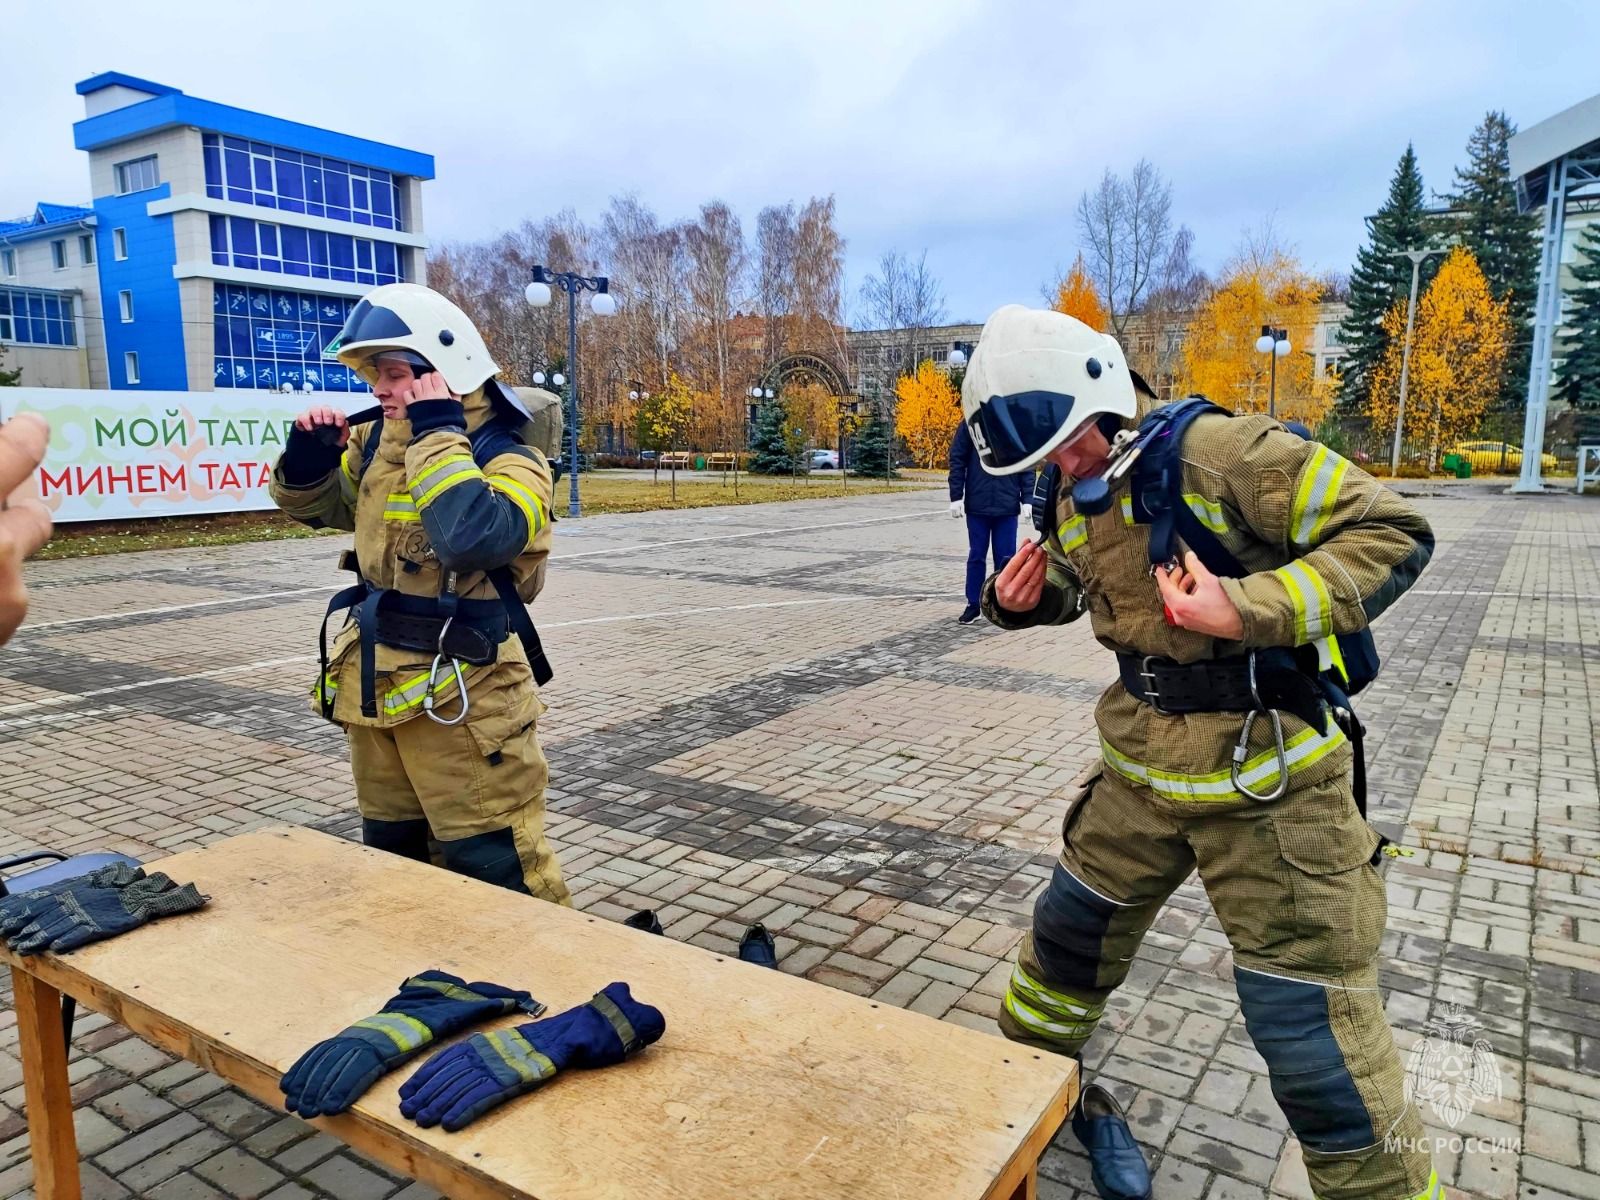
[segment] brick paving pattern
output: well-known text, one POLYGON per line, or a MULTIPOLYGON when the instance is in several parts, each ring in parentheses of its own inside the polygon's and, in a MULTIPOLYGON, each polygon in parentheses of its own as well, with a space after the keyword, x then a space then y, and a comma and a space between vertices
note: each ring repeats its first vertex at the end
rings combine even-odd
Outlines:
MULTIPOLYGON (((1091 710, 1113 667, 1082 626, 1009 635, 956 624, 965 540, 933 490, 892 496, 565 521, 538 618, 558 672, 540 730, 552 767, 550 828, 581 909, 612 919, 656 907, 670 936, 725 953, 754 919, 777 932, 784 971, 991 1033, 1013 952, 1054 859, 1067 788, 1098 751, 1091 710)), ((1595 746, 1600 693, 1600 506, 1568 497, 1509 499, 1483 485, 1417 488, 1441 541, 1433 567, 1378 627, 1387 669, 1361 706, 1369 724, 1373 818, 1418 851, 1389 869, 1390 922, 1383 981, 1403 1052, 1452 1004, 1475 1018, 1497 1053, 1504 1092, 1441 1133, 1521 1145, 1438 1156, 1455 1195, 1491 1200, 1586 1200, 1600 1191, 1600 779, 1595 746)), ((31 567, 33 622, 0 657, 0 857, 37 847, 121 850, 147 860, 268 824, 291 822, 357 836, 342 737, 305 709, 317 618, 338 577, 332 539, 98 558, 31 567)), ((1195 879, 1164 910, 1085 1056, 1090 1069, 1122 1097, 1157 1173, 1156 1195, 1187 1200, 1308 1199, 1305 1173, 1238 1013, 1228 945, 1195 879)), ((71 1063, 87 1197, 415 1200, 435 1195, 90 1013, 79 1019, 71 1063)), ((10 991, 0 991, 0 1200, 32 1198, 10 991)), ((1043 1159, 1041 1197, 1092 1197, 1085 1160, 1066 1132, 1043 1159)))

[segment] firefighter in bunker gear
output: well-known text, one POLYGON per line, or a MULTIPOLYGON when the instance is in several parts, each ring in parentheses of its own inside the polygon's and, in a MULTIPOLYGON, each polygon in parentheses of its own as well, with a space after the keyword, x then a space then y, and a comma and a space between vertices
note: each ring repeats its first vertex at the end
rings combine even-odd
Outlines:
MULTIPOLYGON (((1426 521, 1400 497, 1327 448, 1292 434, 1266 416, 1203 415, 1194 420, 1181 446, 1182 501, 1249 572, 1242 578, 1218 578, 1190 552, 1178 566, 1152 570, 1147 555, 1149 528, 1135 521, 1125 473, 1113 485, 1114 502, 1099 516, 1076 512, 1068 485, 1059 488, 1047 534, 984 584, 983 611, 1004 630, 1065 623, 1088 611, 1095 638, 1134 668, 1102 695, 1095 714, 1103 751, 1064 818, 1062 855, 1022 944, 998 1020, 1008 1037, 1068 1055, 1081 1051, 1167 897, 1196 867, 1234 950, 1234 976, 1247 1028, 1268 1067, 1275 1096, 1302 1145, 1311 1185, 1319 1200, 1438 1200, 1444 1193, 1423 1141, 1419 1115, 1405 1101, 1401 1068, 1378 989, 1377 957, 1386 917, 1378 838, 1355 808, 1348 740, 1332 720, 1318 726, 1281 712, 1282 751, 1265 719, 1249 730, 1237 776, 1230 770, 1250 704, 1222 709, 1215 696, 1238 696, 1255 649, 1322 645, 1366 626, 1413 583, 1431 555, 1434 540, 1426 521)), ((968 367, 962 413, 990 471, 1009 472, 1050 463, 1070 481, 1103 471, 1116 436, 1156 404, 1112 339, 1060 314, 1009 306, 992 315, 968 367)))
POLYGON ((333 408, 315 408, 298 418, 270 481, 272 498, 288 515, 309 525, 354 531, 354 554, 344 559, 360 580, 329 606, 355 613, 334 640, 313 690, 313 707, 346 731, 366 844, 429 862, 431 837, 448 869, 566 905, 571 900, 544 829, 547 768, 535 727, 544 710, 535 681, 549 672, 524 605, 540 590, 551 543, 551 476, 547 460, 515 435, 530 416, 505 384, 471 320, 443 296, 414 284, 380 286, 357 305, 330 351, 372 385, 383 412, 353 426, 333 408))

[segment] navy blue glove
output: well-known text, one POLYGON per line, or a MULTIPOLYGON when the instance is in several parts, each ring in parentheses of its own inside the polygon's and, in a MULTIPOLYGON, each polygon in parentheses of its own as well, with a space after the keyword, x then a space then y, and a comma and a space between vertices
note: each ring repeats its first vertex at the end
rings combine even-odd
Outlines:
POLYGON ((538 1016, 545 1008, 525 991, 511 990, 492 983, 468 982, 440 970, 427 970, 404 981, 398 994, 385 1004, 382 1011, 311 1047, 280 1080, 287 1110, 306 1118, 335 1115, 346 1110, 378 1079, 433 1042, 469 1026, 515 1011, 538 1016))
POLYGON ((8 941, 9 949, 26 956, 48 950, 61 953, 127 932, 156 919, 197 910, 208 901, 192 883, 180 887, 166 875, 158 872, 122 888, 102 888, 68 889, 55 897, 56 903, 8 941))
POLYGON ((400 1089, 402 1114, 424 1128, 441 1124, 446 1131, 458 1131, 497 1106, 546 1082, 564 1067, 601 1067, 613 1065, 659 1039, 666 1029, 661 1011, 633 1000, 625 982, 608 985, 589 1002, 542 1021, 475 1035, 432 1056, 400 1089))
POLYGON ((23 891, 0 899, 0 935, 9 938, 54 908, 63 893, 91 888, 122 888, 145 877, 143 867, 121 862, 117 862, 82 875, 64 878, 42 888, 23 891))

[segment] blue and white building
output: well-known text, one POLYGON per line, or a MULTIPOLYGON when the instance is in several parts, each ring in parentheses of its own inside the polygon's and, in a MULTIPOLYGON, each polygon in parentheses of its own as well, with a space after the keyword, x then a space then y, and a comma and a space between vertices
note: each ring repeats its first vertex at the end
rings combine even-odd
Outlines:
POLYGON ((89 154, 92 204, 88 207, 41 204, 25 219, 0 223, 0 338, 7 368, 22 367, 24 384, 128 389, 301 388, 339 392, 365 390, 365 384, 321 355, 358 297, 380 283, 425 280, 421 183, 434 177, 434 160, 425 154, 192 97, 173 87, 108 72, 77 84, 87 115, 74 125, 75 145, 89 154))

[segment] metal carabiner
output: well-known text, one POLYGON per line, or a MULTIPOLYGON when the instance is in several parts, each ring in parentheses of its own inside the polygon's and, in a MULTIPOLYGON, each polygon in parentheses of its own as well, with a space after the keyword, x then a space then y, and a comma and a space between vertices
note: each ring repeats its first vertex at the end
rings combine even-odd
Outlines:
POLYGON ((1289 772, 1281 717, 1277 711, 1266 706, 1259 695, 1256 677, 1256 656, 1253 650, 1248 657, 1248 676, 1251 695, 1256 707, 1247 714, 1240 736, 1233 753, 1230 768, 1230 779, 1235 789, 1247 798, 1260 802, 1271 802, 1280 799, 1288 790, 1289 772), (1269 717, 1273 727, 1278 775, 1277 785, 1272 792, 1264 794, 1253 791, 1242 780, 1242 769, 1247 757, 1250 735, 1256 718, 1263 713, 1269 717))
POLYGON ((467 718, 469 710, 469 698, 463 670, 459 659, 448 655, 444 651, 444 641, 454 618, 447 618, 441 630, 435 655, 429 673, 422 703, 423 712, 437 724, 448 727, 459 725, 467 718), (459 714, 452 719, 443 719, 434 712, 435 697, 434 693, 441 665, 448 657, 453 672, 461 706, 459 714))

